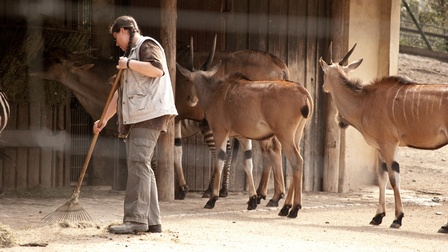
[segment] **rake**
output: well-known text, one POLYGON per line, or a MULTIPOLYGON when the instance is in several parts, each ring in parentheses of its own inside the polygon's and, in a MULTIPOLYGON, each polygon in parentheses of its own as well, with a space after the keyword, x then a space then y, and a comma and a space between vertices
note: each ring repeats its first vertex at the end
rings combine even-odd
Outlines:
MULTIPOLYGON (((90 147, 88 152, 79 178, 75 189, 73 195, 72 193, 71 199, 51 213, 50 213, 41 219, 48 223, 60 222, 67 221, 74 223, 81 221, 93 221, 90 215, 79 205, 78 199, 80 194, 80 190, 83 180, 85 174, 97 140, 98 138, 99 132, 94 134, 90 147)), ((103 122, 107 109, 118 86, 119 80, 121 76, 122 70, 120 68, 116 77, 99 121, 98 125, 101 126, 103 122)))

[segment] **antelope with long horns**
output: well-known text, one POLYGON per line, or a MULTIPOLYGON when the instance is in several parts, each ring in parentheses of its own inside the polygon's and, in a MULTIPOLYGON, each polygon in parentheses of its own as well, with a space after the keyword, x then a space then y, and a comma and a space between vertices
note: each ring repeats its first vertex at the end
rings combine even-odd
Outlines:
MULTIPOLYGON (((279 215, 295 218, 302 206, 302 182, 303 160, 300 154, 300 143, 305 125, 313 112, 313 103, 312 98, 306 89, 298 83, 284 80, 274 80, 256 81, 250 80, 239 72, 219 79, 212 77, 219 69, 221 62, 207 71, 191 71, 177 64, 178 70, 193 83, 200 104, 203 109, 209 125, 213 132, 216 146, 215 158, 215 181, 213 191, 205 207, 213 208, 218 198, 219 182, 225 157, 226 142, 229 137, 235 137, 243 144, 249 139, 264 141, 274 140, 280 144, 283 151, 290 163, 293 171, 292 179, 284 205, 279 215)), ((249 189, 249 199, 257 196, 252 177, 252 166, 246 161, 246 173, 248 177, 249 189)))
MULTIPOLYGON (((363 136, 367 143, 379 151, 382 159, 382 165, 378 170, 379 202, 376 213, 369 224, 380 225, 386 212, 385 190, 388 179, 394 192, 395 206, 395 218, 390 228, 400 228, 404 216, 402 200, 400 194, 400 167, 396 157, 398 147, 405 146, 414 148, 432 150, 442 147, 448 143, 448 85, 440 84, 418 84, 407 79, 395 76, 390 76, 378 79, 368 84, 362 84, 358 81, 349 80, 347 74, 357 68, 361 64, 362 58, 347 65, 345 64, 357 44, 339 61, 333 64, 332 59, 329 66, 321 57, 319 61, 324 74, 323 90, 331 95, 338 112, 339 124, 347 124, 356 128, 363 136)), ((439 232, 448 232, 448 228, 446 224, 439 232)))

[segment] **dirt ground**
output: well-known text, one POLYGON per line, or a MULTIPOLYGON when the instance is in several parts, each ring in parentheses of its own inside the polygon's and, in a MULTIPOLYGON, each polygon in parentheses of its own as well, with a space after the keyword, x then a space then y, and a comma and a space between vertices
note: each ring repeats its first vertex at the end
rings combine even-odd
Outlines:
MULTIPOLYGON (((215 208, 211 210, 202 208, 206 202, 198 192, 190 193, 184 201, 160 202, 163 219, 163 233, 157 234, 144 233, 132 235, 116 235, 108 233, 107 228, 110 224, 122 222, 123 192, 113 191, 109 188, 89 187, 82 188, 80 203, 93 218, 94 222, 77 224, 61 223, 49 225, 41 221, 41 218, 66 202, 71 197, 71 191, 67 189, 50 190, 36 189, 31 192, 7 193, 0 198, 0 235, 4 231, 15 245, 11 248, 0 248, 3 251, 144 251, 229 251, 275 251, 292 249, 307 251, 448 251, 448 235, 438 234, 437 230, 448 220, 448 192, 447 147, 434 151, 423 151, 406 148, 399 149, 399 158, 402 174, 402 194, 405 210, 403 225, 400 229, 389 229, 394 217, 393 202, 393 193, 389 190, 387 195, 388 209, 387 215, 380 226, 372 226, 368 224, 374 215, 378 199, 378 190, 374 185, 344 194, 317 192, 304 193, 303 208, 295 220, 277 216, 280 208, 267 208, 264 201, 255 211, 246 211, 247 197, 245 193, 232 193, 226 198, 219 199, 215 208)), ((427 58, 408 55, 400 55, 400 63, 399 74, 421 82, 448 83, 448 63, 427 58)))

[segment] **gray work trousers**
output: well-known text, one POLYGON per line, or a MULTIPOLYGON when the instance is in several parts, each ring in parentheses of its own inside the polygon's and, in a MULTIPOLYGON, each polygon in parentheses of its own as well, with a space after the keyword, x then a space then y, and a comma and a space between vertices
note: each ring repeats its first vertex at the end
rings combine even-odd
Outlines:
POLYGON ((159 208, 157 187, 154 172, 151 167, 151 160, 158 138, 160 134, 160 130, 156 130, 144 128, 132 128, 126 140, 127 162, 128 173, 126 190, 124 202, 124 215, 123 222, 129 221, 148 224, 149 226, 161 224, 160 208, 159 208))

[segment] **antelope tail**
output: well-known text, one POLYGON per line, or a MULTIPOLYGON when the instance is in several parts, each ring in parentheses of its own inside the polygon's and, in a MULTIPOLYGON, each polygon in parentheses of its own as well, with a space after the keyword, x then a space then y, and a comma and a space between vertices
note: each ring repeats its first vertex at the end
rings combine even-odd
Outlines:
POLYGON ((302 106, 301 109, 301 113, 304 118, 310 118, 313 112, 313 101, 311 96, 308 91, 307 93, 306 91, 306 97, 307 95, 306 101, 306 105, 302 106))
POLYGON ((289 80, 289 71, 286 67, 285 69, 282 69, 282 80, 289 80))

